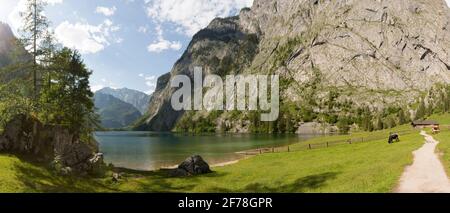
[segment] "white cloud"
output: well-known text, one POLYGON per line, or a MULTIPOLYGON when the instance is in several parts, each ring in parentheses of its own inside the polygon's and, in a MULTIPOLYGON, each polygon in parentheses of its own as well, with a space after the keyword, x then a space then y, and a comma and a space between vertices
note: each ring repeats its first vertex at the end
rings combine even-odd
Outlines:
POLYGON ((140 75, 139 73, 139 77, 143 78, 148 89, 145 93, 150 95, 151 94, 155 91, 157 84, 157 76, 151 75, 146 75, 141 73, 140 75))
POLYGON ((10 15, 15 9, 17 6, 17 1, 13 0, 0 0, 1 1, 0 12, 0 21, 2 22, 9 23, 9 19, 10 15))
POLYGON ((20 14, 26 10, 26 0, 20 0, 11 12, 8 17, 8 22, 13 30, 17 32, 17 30, 23 26, 23 22, 21 17, 20 14))
POLYGON ((162 52, 165 50, 171 49, 174 50, 179 50, 182 48, 182 44, 181 43, 177 41, 160 40, 158 41, 153 43, 148 46, 147 48, 149 52, 161 53, 162 52))
POLYGON ((111 41, 118 43, 122 42, 122 38, 116 38, 111 34, 121 28, 113 24, 114 23, 107 18, 104 22, 98 25, 91 25, 87 23, 83 23, 79 22, 73 24, 67 21, 65 21, 58 25, 55 30, 55 37, 65 46, 79 50, 83 54, 95 53, 104 49, 105 47, 110 45, 111 41))
POLYGON ((448 6, 449 8, 450 6, 450 0, 446 0, 446 2, 448 6))
POLYGON ((46 0, 44 1, 50 5, 58 4, 63 3, 63 0, 46 0))
POLYGON ((166 40, 163 36, 163 31, 160 25, 158 25, 155 29, 157 36, 157 41, 154 42, 150 44, 147 48, 149 52, 160 53, 166 50, 173 50, 177 51, 181 49, 183 47, 182 46, 181 42, 177 41, 170 41, 166 40))
POLYGON ((148 28, 144 26, 140 26, 138 29, 138 32, 146 34, 148 32, 148 28))
POLYGON ((220 0, 146 0, 147 10, 147 15, 151 18, 159 22, 169 22, 174 23, 179 26, 178 30, 186 35, 191 36, 209 24, 215 17, 225 17, 236 14, 242 8, 251 6, 254 0, 226 0, 228 1, 220 0))
MULTIPOLYGON (((23 27, 23 22, 21 16, 20 18, 20 13, 25 11, 26 10, 26 6, 27 0, 0 0, 1 1, 0 12, 0 21, 2 21, 6 22, 10 25, 14 32, 17 32, 19 28, 23 27)), ((46 3, 52 6, 53 5, 59 4, 63 3, 63 0, 44 0, 46 3)))
POLYGON ((105 86, 100 84, 96 85, 91 86, 91 91, 94 92, 95 92, 104 88, 105 88, 105 86))
POLYGON ((116 89, 119 87, 115 83, 105 78, 101 78, 99 81, 95 81, 94 79, 94 83, 91 87, 91 91, 95 92, 104 88, 107 87, 114 89, 116 89))
POLYGON ((95 12, 101 14, 103 14, 105 16, 110 16, 114 15, 117 9, 115 6, 111 7, 111 8, 99 6, 100 7, 97 7, 95 12))
POLYGON ((120 44, 125 40, 122 38, 117 38, 116 40, 115 38, 115 43, 120 44))

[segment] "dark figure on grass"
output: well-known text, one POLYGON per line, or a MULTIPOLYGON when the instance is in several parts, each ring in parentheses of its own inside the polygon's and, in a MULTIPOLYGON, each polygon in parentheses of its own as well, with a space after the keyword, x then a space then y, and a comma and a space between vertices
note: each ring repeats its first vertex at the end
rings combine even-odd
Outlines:
POLYGON ((397 133, 390 133, 390 134, 389 138, 388 143, 391 144, 395 142, 399 142, 400 141, 399 136, 397 133))

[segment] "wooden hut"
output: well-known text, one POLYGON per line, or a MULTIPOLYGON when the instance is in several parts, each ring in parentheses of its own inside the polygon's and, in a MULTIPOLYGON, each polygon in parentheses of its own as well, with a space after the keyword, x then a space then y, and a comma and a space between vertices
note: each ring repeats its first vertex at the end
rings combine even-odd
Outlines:
POLYGON ((414 121, 412 122, 412 126, 415 128, 437 128, 435 127, 439 128, 439 123, 437 121, 431 120, 422 120, 420 121, 414 121))

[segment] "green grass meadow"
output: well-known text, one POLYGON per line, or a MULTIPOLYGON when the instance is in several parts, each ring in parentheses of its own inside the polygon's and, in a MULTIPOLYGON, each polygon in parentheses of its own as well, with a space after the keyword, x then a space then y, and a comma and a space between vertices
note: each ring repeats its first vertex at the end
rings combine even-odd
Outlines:
POLYGON ((123 179, 118 183, 112 183, 111 178, 95 179, 74 178, 57 176, 48 170, 44 166, 31 164, 10 155, 0 155, 0 192, 7 192, 222 192, 226 193, 231 192, 338 192, 390 192, 394 190, 405 167, 413 162, 412 152, 420 147, 423 143, 423 137, 419 135, 418 131, 413 131, 401 136, 401 141, 391 145, 387 143, 387 136, 390 131, 400 131, 411 127, 403 126, 396 129, 376 132, 361 132, 346 136, 326 136, 312 139, 304 143, 319 143, 357 137, 370 137, 376 135, 385 135, 386 139, 375 140, 362 143, 347 144, 317 149, 296 151, 297 146, 305 146, 301 144, 294 145, 291 152, 269 153, 252 157, 231 165, 213 168, 213 173, 206 175, 192 177, 178 178, 168 177, 164 171, 150 172, 124 171, 123 179))
POLYGON ((438 121, 441 125, 441 131, 439 134, 433 135, 434 138, 440 142, 438 146, 437 151, 439 154, 442 162, 446 170, 448 176, 449 174, 450 176, 450 114, 443 114, 439 115, 434 115, 429 118, 438 121))
POLYGON ((423 138, 418 134, 404 135, 401 142, 390 145, 384 140, 350 145, 346 145, 322 149, 283 153, 265 154, 241 161, 237 164, 214 169, 214 173, 199 177, 177 178, 166 178, 155 173, 138 178, 130 178, 117 186, 118 191, 153 191, 186 192, 390 192, 394 190, 405 166, 412 164, 412 152, 420 147, 423 143, 423 138))

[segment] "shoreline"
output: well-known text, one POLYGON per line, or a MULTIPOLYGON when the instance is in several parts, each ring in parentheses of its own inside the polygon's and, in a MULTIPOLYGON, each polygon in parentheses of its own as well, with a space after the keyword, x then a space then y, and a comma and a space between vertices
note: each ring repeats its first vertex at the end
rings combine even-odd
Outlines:
MULTIPOLYGON (((210 167, 213 168, 222 167, 235 164, 238 163, 243 160, 248 159, 256 155, 245 155, 244 157, 234 160, 225 161, 221 163, 219 163, 211 164, 210 167)), ((160 169, 148 170, 151 171, 156 171, 163 170, 174 169, 178 168, 178 165, 172 165, 174 166, 162 167, 158 168, 160 169)))
MULTIPOLYGON (((272 150, 283 149, 295 144, 301 143, 304 141, 300 141, 298 142, 292 143, 288 145, 285 145, 273 147, 269 147, 253 149, 245 150, 234 153, 243 157, 237 158, 239 159, 230 160, 218 163, 211 164, 209 168, 213 168, 222 167, 239 163, 240 161, 248 159, 258 155, 272 153, 272 150)), ((164 166, 157 168, 148 170, 142 169, 132 169, 130 170, 145 172, 153 172, 163 170, 169 170, 178 168, 179 165, 173 165, 171 166, 164 166)), ((118 167, 116 168, 121 168, 128 169, 130 168, 118 167)), ((276 150, 275 153, 277 153, 276 150)))
MULTIPOLYGON (((240 161, 248 159, 258 155, 272 153, 274 153, 270 150, 275 150, 288 147, 295 144, 302 143, 302 141, 294 143, 291 144, 273 147, 269 147, 253 149, 246 150, 240 151, 235 153, 243 157, 233 160, 225 161, 221 163, 217 163, 213 164, 210 165, 211 168, 220 167, 222 167, 235 164, 240 162, 240 161)), ((154 171, 171 169, 175 169, 179 166, 178 165, 175 165, 166 167, 161 167, 158 169, 151 170, 149 171, 154 171)), ((278 152, 273 152, 276 153, 278 152)))

